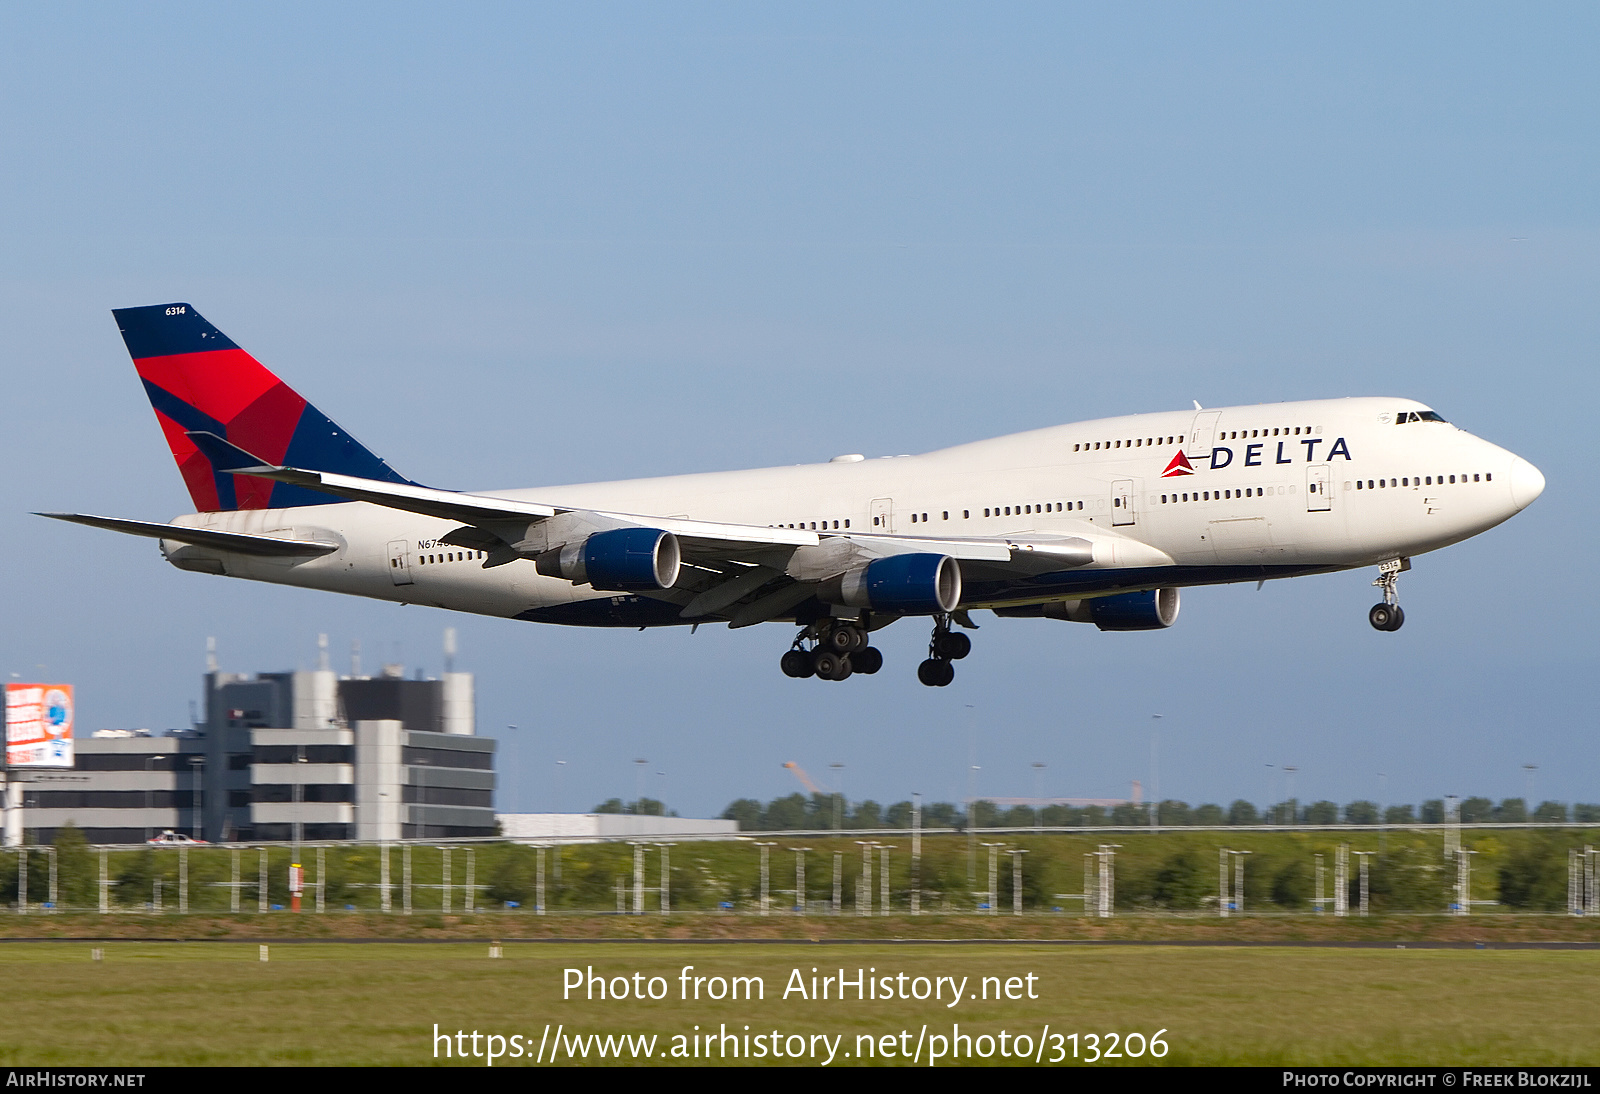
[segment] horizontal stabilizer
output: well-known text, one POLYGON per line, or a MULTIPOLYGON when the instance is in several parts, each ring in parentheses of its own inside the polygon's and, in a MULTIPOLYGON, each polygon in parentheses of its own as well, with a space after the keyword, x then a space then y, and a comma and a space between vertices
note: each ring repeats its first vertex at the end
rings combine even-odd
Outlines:
POLYGON ((334 542, 310 540, 292 540, 269 536, 231 532, 127 519, 65 513, 35 513, 40 516, 129 534, 174 541, 236 553, 266 556, 320 556, 339 550, 342 545, 334 542))

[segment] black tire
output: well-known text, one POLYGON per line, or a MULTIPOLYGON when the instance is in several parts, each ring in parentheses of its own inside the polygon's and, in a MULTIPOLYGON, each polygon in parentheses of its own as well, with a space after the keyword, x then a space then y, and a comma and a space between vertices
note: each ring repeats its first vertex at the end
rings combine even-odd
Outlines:
POLYGON ((965 634, 957 632, 943 632, 936 637, 934 643, 935 651, 938 657, 945 660, 958 660, 964 658, 970 654, 972 646, 970 638, 965 634))
POLYGON ((870 638, 868 632, 862 628, 856 627, 851 627, 851 633, 853 641, 852 652, 857 652, 865 649, 869 646, 870 638))
POLYGON ((781 657, 780 665, 785 675, 791 678, 802 679, 814 675, 815 671, 811 655, 801 650, 790 650, 781 657))
POLYGON ((833 679, 839 681, 849 678, 853 674, 854 670, 852 657, 848 655, 839 656, 837 666, 834 673, 833 679))
POLYGON ((876 647, 868 646, 858 652, 852 654, 850 659, 855 672, 869 675, 874 674, 880 670, 883 664, 883 655, 876 647))
POLYGON ((930 687, 942 686, 942 667, 948 667, 948 663, 933 658, 929 658, 920 663, 917 670, 918 679, 924 685, 930 687))
POLYGON ((1387 630, 1391 632, 1398 631, 1403 625, 1405 619, 1405 615, 1402 608, 1395 606, 1393 610, 1393 618, 1387 630))
POLYGON ((1395 618, 1396 608, 1392 608, 1384 602, 1373 606, 1369 611, 1369 622, 1372 627, 1380 631, 1391 631, 1396 629, 1395 618))
POLYGON ((813 663, 816 675, 819 679, 828 680, 836 679, 841 663, 848 663, 846 659, 830 650, 824 649, 813 655, 813 663))
POLYGON ((855 648, 855 641, 853 628, 843 627, 836 627, 828 633, 825 644, 832 652, 839 654, 847 654, 855 648))

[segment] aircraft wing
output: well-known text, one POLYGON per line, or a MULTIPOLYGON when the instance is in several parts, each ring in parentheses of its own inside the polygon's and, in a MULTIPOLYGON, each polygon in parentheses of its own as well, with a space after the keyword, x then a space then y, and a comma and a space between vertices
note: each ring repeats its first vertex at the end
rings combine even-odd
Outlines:
POLYGON ((459 522, 462 526, 440 538, 446 543, 487 552, 485 568, 534 557, 598 531, 627 527, 646 527, 672 533, 678 539, 685 567, 673 588, 639 594, 683 605, 682 618, 723 617, 737 628, 781 615, 814 594, 818 584, 878 558, 909 553, 941 554, 986 569, 1026 575, 1132 559, 1118 557, 1118 542, 1148 553, 1147 546, 1083 522, 1083 534, 1033 534, 1003 537, 912 536, 837 530, 821 531, 693 520, 471 494, 271 464, 208 432, 188 433, 219 471, 268 479, 394 509, 459 522))

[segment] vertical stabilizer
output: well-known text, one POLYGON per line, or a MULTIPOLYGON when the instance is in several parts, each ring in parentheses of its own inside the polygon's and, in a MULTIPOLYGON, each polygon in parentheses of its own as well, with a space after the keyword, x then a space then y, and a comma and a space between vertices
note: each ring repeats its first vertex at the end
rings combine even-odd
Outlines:
POLYGON ((338 497, 267 479, 218 472, 185 432, 207 430, 272 463, 399 483, 408 482, 184 302, 112 311, 197 511, 278 508, 338 503, 338 497))

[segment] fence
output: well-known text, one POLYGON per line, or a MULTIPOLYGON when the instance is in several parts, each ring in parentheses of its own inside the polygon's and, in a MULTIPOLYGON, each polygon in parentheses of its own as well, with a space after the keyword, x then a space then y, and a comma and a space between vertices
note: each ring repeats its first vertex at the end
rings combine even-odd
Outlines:
POLYGON ((497 913, 671 915, 1066 915, 1101 917, 1132 914, 1247 915, 1485 914, 1504 910, 1600 915, 1600 826, 1530 824, 1301 827, 1014 829, 773 833, 722 841, 589 839, 519 844, 491 840, 302 844, 298 851, 286 844, 117 847, 45 846, 0 852, 0 902, 21 914, 81 911, 112 913, 257 914, 293 907, 298 896, 305 911, 443 915, 497 913))

